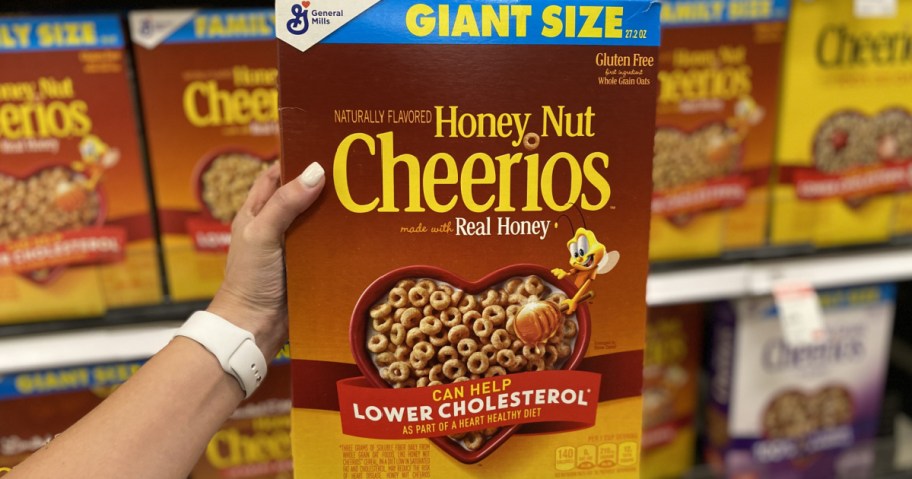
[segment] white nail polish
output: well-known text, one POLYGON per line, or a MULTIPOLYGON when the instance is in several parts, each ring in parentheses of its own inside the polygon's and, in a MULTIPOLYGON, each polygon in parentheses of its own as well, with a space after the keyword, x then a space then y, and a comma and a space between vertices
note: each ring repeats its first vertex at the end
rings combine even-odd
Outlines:
POLYGON ((313 187, 317 185, 324 176, 325 172, 321 165, 317 162, 313 162, 306 168, 298 178, 298 180, 308 187, 313 187))

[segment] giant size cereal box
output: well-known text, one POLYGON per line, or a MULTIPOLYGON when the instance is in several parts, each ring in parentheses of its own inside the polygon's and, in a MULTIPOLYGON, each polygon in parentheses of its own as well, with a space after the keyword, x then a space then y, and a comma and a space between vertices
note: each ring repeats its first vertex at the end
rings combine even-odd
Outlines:
POLYGON ((883 241, 889 239, 894 229, 900 234, 912 232, 912 131, 912 98, 909 94, 909 80, 912 76, 912 55, 908 46, 912 40, 908 20, 912 12, 912 2, 905 0, 894 2, 896 11, 873 17, 857 16, 854 7, 866 2, 814 0, 793 2, 791 27, 787 44, 782 110, 777 147, 778 178, 774 193, 774 206, 770 240, 776 244, 808 243, 821 246, 883 241))
POLYGON ((124 36, 117 16, 0 17, 0 322, 97 315, 107 308, 160 302, 161 291, 156 248, 128 78, 124 36))
POLYGON ((0 377, 0 409, 4 418, 0 423, 0 478, 11 468, 23 461, 34 452, 45 446, 54 436, 63 432, 102 402, 114 389, 125 381, 142 366, 143 361, 123 362, 61 368, 5 374, 0 377))
POLYGON ((650 308, 648 314, 644 367, 643 408, 644 433, 642 446, 643 464, 641 477, 645 479, 679 477, 693 467, 696 439, 696 420, 704 306, 700 304, 685 304, 650 308))
POLYGON ((788 0, 760 3, 736 1, 716 2, 672 1, 663 4, 662 23, 664 28, 661 48, 653 178, 654 183, 650 255, 655 260, 716 256, 724 251, 759 247, 766 243, 766 235, 770 170, 772 164, 781 54, 788 13, 788 0))
POLYGON ((290 182, 310 163, 317 160, 326 170, 326 191, 286 239, 293 392, 292 427, 295 469, 301 477, 472 477, 558 477, 579 474, 628 478, 639 477, 649 202, 660 5, 644 1, 442 1, 393 0, 339 3, 277 1, 283 177, 290 182))
POLYGON ((211 296, 222 281, 231 222, 257 175, 276 159, 278 151, 275 46, 272 11, 267 9, 132 11, 129 18, 157 205, 166 272, 171 297, 177 300, 197 299, 211 296))
POLYGON ((896 295, 895 285, 876 285, 823 291, 819 294, 826 334, 818 341, 808 344, 794 344, 786 341, 773 299, 768 297, 750 298, 719 306, 713 327, 709 409, 707 413, 709 462, 727 473, 728 477, 764 477, 785 479, 835 477, 867 477, 860 472, 871 465, 870 446, 877 431, 886 376, 896 295))

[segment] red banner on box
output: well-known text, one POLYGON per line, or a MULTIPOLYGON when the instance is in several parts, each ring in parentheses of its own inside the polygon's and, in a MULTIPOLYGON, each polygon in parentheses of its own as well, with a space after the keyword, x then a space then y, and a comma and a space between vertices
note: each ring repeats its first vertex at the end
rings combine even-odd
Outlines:
POLYGON ((644 451, 668 444, 675 440, 684 428, 693 427, 694 417, 688 416, 651 427, 644 428, 641 446, 644 451))
POLYGON ((95 264, 115 262, 123 259, 126 231, 118 227, 94 227, 35 236, 0 244, 0 271, 9 271, 20 273, 49 268, 82 264, 95 264))
POLYGON ((802 169, 793 171, 793 175, 797 196, 803 200, 815 200, 820 199, 861 197, 907 190, 912 186, 912 161, 882 163, 874 166, 864 167, 838 174, 826 174, 814 169, 802 169))
POLYGON ((683 187, 672 190, 653 193, 651 208, 652 214, 669 217, 684 214, 689 214, 739 206, 745 202, 751 183, 750 177, 742 176, 732 176, 683 187))
POLYGON ((599 398, 601 374, 591 372, 562 370, 521 373, 421 388, 378 388, 363 377, 344 379, 337 383, 343 434, 378 439, 403 439, 436 437, 489 428, 536 422, 562 422, 585 426, 594 426, 599 398))
POLYGON ((212 220, 201 218, 187 218, 186 223, 187 231, 192 240, 194 247, 197 251, 208 252, 227 252, 230 241, 230 225, 212 220))

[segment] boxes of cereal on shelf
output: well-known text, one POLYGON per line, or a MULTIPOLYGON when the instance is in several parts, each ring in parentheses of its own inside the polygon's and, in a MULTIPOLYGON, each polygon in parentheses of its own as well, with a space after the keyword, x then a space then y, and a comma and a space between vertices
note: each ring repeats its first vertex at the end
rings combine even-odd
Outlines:
POLYGON ((660 5, 646 1, 575 1, 569 2, 476 0, 427 4, 412 0, 366 1, 339 9, 325 3, 277 1, 284 181, 291 181, 314 160, 326 171, 326 189, 306 216, 307 226, 292 228, 286 240, 293 389, 292 429, 295 470, 322 477, 352 477, 360 471, 414 477, 470 477, 480 474, 508 477, 549 477, 582 473, 605 477, 639 477, 642 404, 641 397, 650 183, 660 5), (624 61, 625 69, 606 66, 624 61))
POLYGON ((55 435, 60 434, 98 405, 119 385, 128 379, 142 365, 143 360, 90 366, 83 366, 5 374, 0 377, 0 408, 3 412, 3 420, 0 424, 0 477, 40 448, 44 447, 55 435))
POLYGON ((199 461, 191 473, 191 479, 221 479, 227 477, 238 479, 289 479, 293 478, 291 453, 290 412, 291 408, 290 361, 287 347, 270 363, 268 374, 263 383, 251 397, 245 400, 212 437, 199 461))
POLYGON ((777 148, 778 178, 775 188, 771 240, 775 244, 809 243, 820 246, 886 241, 895 229, 899 234, 912 232, 912 136, 912 98, 908 93, 909 78, 912 73, 912 57, 908 45, 912 37, 907 20, 912 13, 912 2, 896 2, 896 13, 878 17, 857 16, 853 6, 861 4, 850 0, 794 2, 784 70, 783 99, 777 148))
POLYGON ((643 459, 642 478, 658 478, 679 477, 693 467, 696 440, 695 421, 696 416, 704 308, 702 304, 690 304, 650 308, 648 314, 644 368, 643 398, 644 402, 642 455, 643 459))
POLYGON ((151 167, 154 183, 169 292, 177 300, 197 299, 212 296, 222 280, 231 220, 241 205, 255 177, 278 158, 277 104, 274 26, 272 11, 267 9, 132 11, 129 18, 151 167))
POLYGON ((654 183, 650 248, 650 257, 655 260, 718 256, 724 251, 760 247, 766 243, 769 177, 772 163, 781 55, 788 13, 788 0, 771 1, 765 9, 743 8, 743 2, 714 2, 715 9, 698 8, 704 3, 672 0, 664 2, 662 15, 663 39, 661 49, 653 179, 654 183))
POLYGON ((0 31, 8 33, 0 44, 0 241, 0 322, 99 315, 108 307, 156 303, 162 298, 156 247, 128 77, 124 35, 117 15, 44 17, 0 17, 0 31))
POLYGON ((753 298, 719 305, 713 327, 709 410, 707 416, 709 462, 733 477, 773 477, 786 479, 804 477, 865 477, 856 471, 871 464, 869 445, 877 432, 889 353, 896 292, 894 284, 826 290, 819 293, 826 333, 820 341, 808 344, 793 344, 786 341, 772 298, 753 298))

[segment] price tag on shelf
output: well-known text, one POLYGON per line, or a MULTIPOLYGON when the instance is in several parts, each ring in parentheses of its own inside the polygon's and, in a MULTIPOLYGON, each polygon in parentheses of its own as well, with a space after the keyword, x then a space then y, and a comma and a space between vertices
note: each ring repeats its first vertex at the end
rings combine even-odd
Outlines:
POLYGON ((775 283, 772 288, 774 300, 778 311, 785 341, 792 346, 819 344, 825 341, 827 335, 824 323, 823 315, 818 296, 812 285, 806 281, 786 280, 775 283))
POLYGON ((893 18, 897 16, 898 10, 898 0, 854 0, 854 15, 858 18, 893 18))

